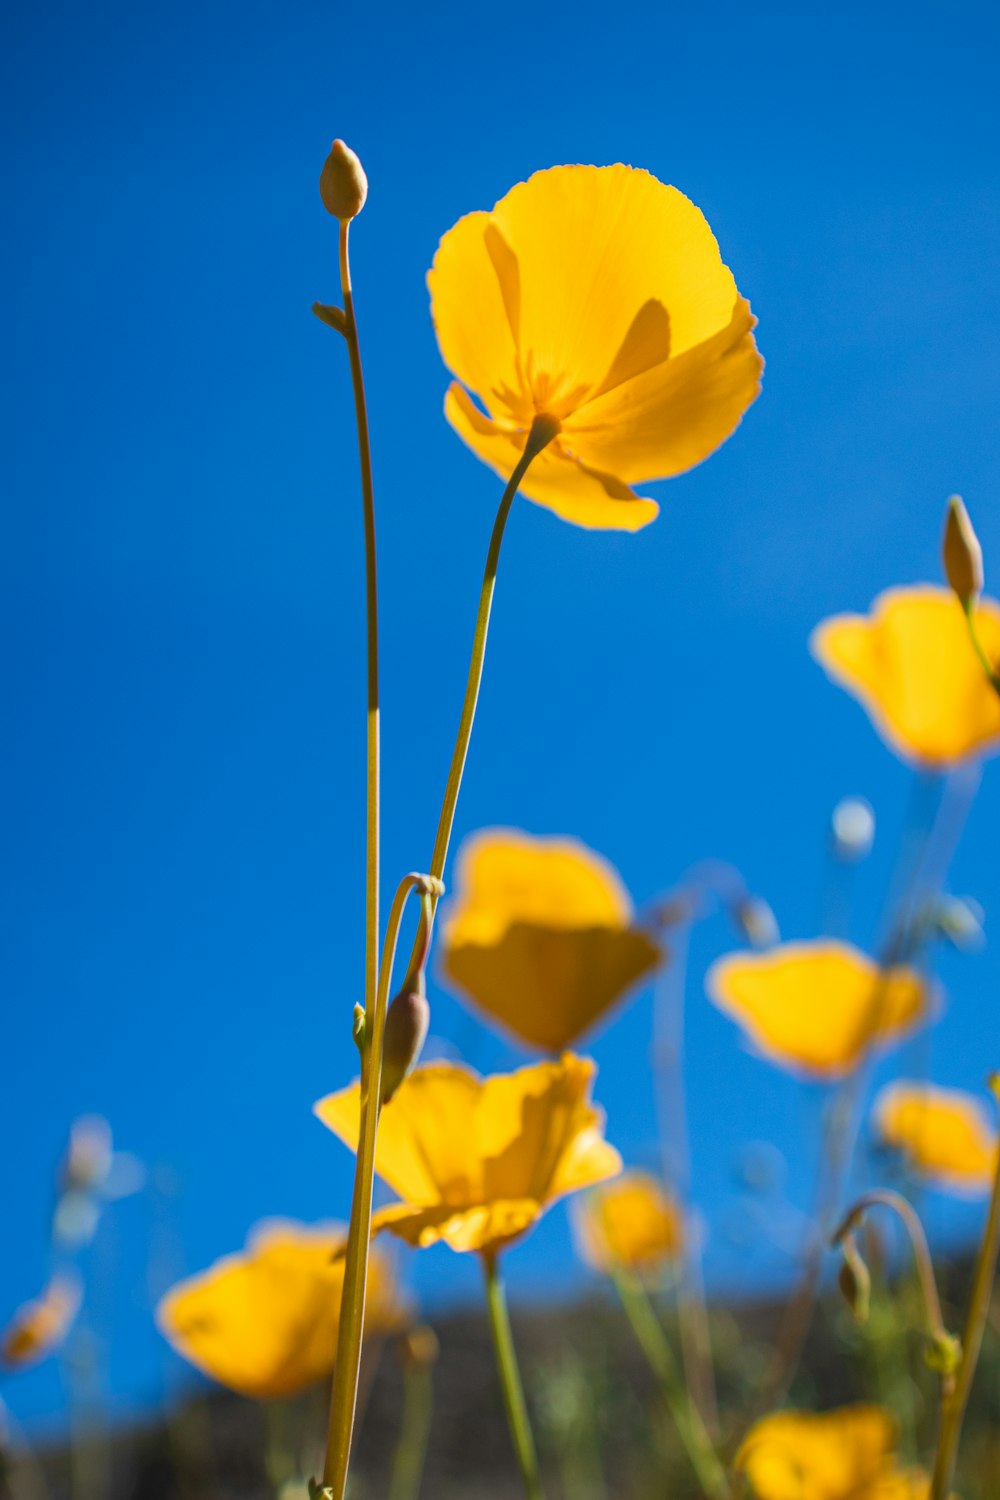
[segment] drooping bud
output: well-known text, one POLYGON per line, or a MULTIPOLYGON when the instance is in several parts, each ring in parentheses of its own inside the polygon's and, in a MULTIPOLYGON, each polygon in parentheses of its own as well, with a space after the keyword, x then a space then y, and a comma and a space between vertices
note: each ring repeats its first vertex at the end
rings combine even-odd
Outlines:
POLYGON ((847 1234, 841 1244, 843 1259, 838 1278, 838 1285, 856 1321, 863 1325, 869 1317, 871 1289, 871 1277, 867 1266, 859 1251, 853 1235, 847 1234))
POLYGON ((367 179, 358 156, 340 139, 335 139, 321 171, 319 182, 320 193, 324 206, 331 215, 342 221, 349 221, 358 215, 366 200, 368 187, 367 179))
POLYGON ((426 995, 421 988, 412 987, 401 990, 392 1001, 387 1012, 384 1037, 381 1090, 381 1104, 387 1104, 418 1061, 427 1036, 430 1018, 430 1008, 426 995))
POLYGON ((779 941, 780 935, 776 919, 770 905, 761 898, 747 895, 732 905, 731 912, 732 918, 738 929, 754 949, 764 949, 772 946, 779 941))
POLYGON ((942 549, 944 569, 948 583, 964 607, 968 608, 982 592, 984 579, 982 550, 961 497, 955 495, 949 499, 942 549))

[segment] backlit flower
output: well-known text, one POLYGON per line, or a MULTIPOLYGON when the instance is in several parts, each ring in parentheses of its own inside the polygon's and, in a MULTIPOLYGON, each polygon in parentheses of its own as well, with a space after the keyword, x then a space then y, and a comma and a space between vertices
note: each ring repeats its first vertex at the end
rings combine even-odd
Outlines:
POLYGON ((22 1367, 41 1361, 63 1343, 78 1313, 82 1298, 82 1288, 77 1276, 67 1273, 62 1273, 53 1277, 39 1298, 23 1305, 0 1335, 0 1364, 10 1368, 22 1367))
POLYGON ((756 1500, 927 1500, 930 1482, 924 1470, 901 1467, 895 1454, 895 1426, 888 1412, 876 1406, 853 1405, 822 1414, 798 1411, 777 1412, 754 1424, 736 1456, 735 1467, 749 1478, 756 1500))
POLYGON ((460 853, 456 875, 456 895, 443 914, 440 964, 444 979, 522 1042, 555 1052, 574 1042, 610 1007, 662 961, 663 951, 652 937, 634 924, 632 903, 619 875, 608 862, 573 839, 537 839, 513 830, 489 830, 467 839, 460 853))
POLYGON ((832 1081, 851 1072, 870 1048, 897 1040, 927 1019, 929 1007, 928 986, 917 972, 903 965, 882 971, 871 959, 846 943, 826 939, 781 945, 767 952, 734 953, 715 962, 705 982, 711 999, 740 1025, 757 1049, 767 1058, 797 1074, 821 1081, 832 1081))
POLYGON ((682 1216, 678 1206, 657 1178, 646 1172, 630 1169, 613 1181, 581 1197, 574 1205, 573 1226, 577 1248, 583 1260, 594 1269, 606 1274, 624 1270, 640 1275, 655 1273, 679 1256, 683 1242, 682 1216))
POLYGON ((683 472, 707 457, 733 430, 758 392, 762 364, 750 332, 755 322, 701 212, 683 194, 641 170, 622 166, 559 166, 515 186, 491 211, 468 214, 443 236, 428 278, 433 318, 443 359, 458 378, 446 394, 445 415, 469 447, 503 476, 509 477, 524 450, 533 419, 541 414, 559 422, 559 434, 532 464, 520 488, 527 497, 584 527, 636 530, 655 518, 659 507, 629 487, 683 472))
POLYGON ((941 1190, 959 1194, 979 1195, 989 1193, 996 1172, 998 1144, 997 1131, 977 1097, 964 1092, 923 1083, 899 1081, 886 1086, 877 1096, 873 1109, 874 1128, 881 1143, 901 1153, 909 1169, 941 1190))
MULTIPOLYGON (((901 756, 931 768, 943 768, 972 755, 996 748, 1000 735, 1000 699, 988 680, 971 642, 961 604, 950 590, 929 586, 887 590, 876 599, 869 615, 839 615, 823 621, 811 635, 810 649, 832 678, 858 699, 887 743, 901 756)), ((984 598, 973 609, 978 634, 989 661, 1000 662, 1000 604, 984 598)))
MULTIPOLYGON (((274 1220, 254 1229, 243 1252, 223 1257, 207 1270, 178 1284, 159 1302, 157 1324, 176 1351, 217 1382, 254 1399, 287 1398, 327 1377, 335 1361, 345 1263, 336 1254, 344 1245, 345 1229, 333 1224, 312 1227, 274 1220)), ((366 1310, 366 1329, 371 1333, 392 1332, 405 1323, 405 1310, 387 1264, 374 1255, 370 1264, 366 1310)))
MULTIPOLYGON (((413 1246, 427 1246, 443 1239, 453 1250, 494 1252, 523 1235, 558 1198, 613 1176, 622 1168, 619 1155, 603 1138, 603 1113, 589 1102, 596 1065, 568 1053, 556 1062, 541 1063, 483 1079, 465 1066, 440 1061, 421 1066, 412 1072, 381 1112, 375 1170, 402 1200, 374 1213, 373 1232, 386 1228, 413 1246)), ((358 1082, 316 1103, 315 1114, 352 1150, 358 1149, 360 1094, 358 1082)))

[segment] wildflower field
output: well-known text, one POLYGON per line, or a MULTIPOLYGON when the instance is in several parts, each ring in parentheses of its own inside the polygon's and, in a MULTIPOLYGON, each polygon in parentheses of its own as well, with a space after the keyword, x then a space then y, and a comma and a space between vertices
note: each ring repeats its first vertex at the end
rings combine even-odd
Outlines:
MULTIPOLYGON (((115 692, 163 744, 163 760, 120 755, 98 723, 116 780, 94 818, 128 834, 127 881, 147 897, 108 919, 94 967, 52 966, 86 909, 86 877, 61 896, 73 835, 29 810, 50 877, 13 941, 6 1257, 0 1257, 0 1494, 4 1499, 549 1500, 993 1500, 1000 1496, 1000 1035, 994 998, 963 1011, 950 992, 987 985, 990 889, 960 895, 951 874, 977 830, 1000 737, 1000 603, 989 596, 994 494, 908 494, 905 539, 927 563, 924 580, 895 575, 875 492, 837 543, 838 473, 823 474, 822 537, 782 549, 740 453, 766 406, 796 412, 745 258, 730 251, 723 193, 703 212, 696 185, 609 155, 512 172, 500 196, 431 140, 407 147, 457 208, 424 256, 405 229, 424 187, 417 173, 381 211, 379 166, 353 134, 318 144, 308 193, 321 283, 218 301, 240 354, 209 368, 277 391, 288 372, 254 356, 255 321, 306 315, 322 392, 296 426, 286 485, 262 406, 230 409, 239 494, 281 520, 296 482, 313 483, 325 530, 298 512, 294 560, 282 574, 240 574, 263 638, 276 631, 272 677, 246 668, 264 759, 239 730, 210 789, 182 797, 171 763, 199 767, 243 659, 235 626, 224 665, 197 690, 197 638, 181 648, 192 708, 179 728, 145 642, 115 692), (706 551, 651 575, 646 539, 667 526, 674 493, 709 534, 732 535, 733 627, 706 551), (760 612, 794 583, 810 624, 792 645, 812 675, 808 700, 782 684, 741 590, 755 589, 760 612), (331 570, 332 654, 298 636, 298 578, 331 570), (440 432, 476 491, 459 524, 441 521, 440 432), (207 940, 227 898, 234 891, 242 981, 207 940), (549 597, 553 640, 504 637, 502 621, 549 597), (98 993, 119 940, 138 990, 119 1010, 98 993), (406 366, 415 319, 438 352, 433 393, 406 366), (203 834, 250 764, 231 846, 203 834), (657 634, 675 583, 691 607, 670 655, 657 634), (647 848, 658 877, 639 898, 622 872, 647 848), (417 437, 409 416, 427 400, 444 414, 434 438, 417 437), (67 987, 47 1009, 28 977, 36 967, 67 987), (506 588, 509 550, 524 530, 532 560, 506 588), (673 854, 661 807, 697 830, 673 854), (499 711, 490 701, 495 657, 513 664, 499 711), (890 811, 863 793, 869 756, 890 811), (299 684, 294 708, 267 696, 284 680, 299 684), (378 277, 390 253, 405 294, 378 277), (488 784, 506 788, 492 817, 488 784)), ((230 477, 211 446, 170 472, 193 487, 200 524, 230 477)), ((170 377, 185 433, 196 426, 182 394, 211 357, 214 293, 206 298, 204 347, 187 349, 170 377)), ((166 593, 199 576, 197 538, 163 560, 166 593)), ((158 461, 144 442, 127 478, 138 508, 158 461)), ((58 741, 67 765, 89 719, 84 708, 58 741)), ((212 258, 210 194, 191 255, 212 258)), ((210 602, 227 589, 228 562, 197 582, 210 602)), ((112 392, 145 379, 143 361, 112 371, 112 392)), ((51 772, 44 757, 28 787, 40 807, 51 772)), ((218 422, 207 384, 197 414, 214 435, 218 422)), ((236 496, 223 551, 247 520, 236 496)), ((101 838, 85 851, 100 883, 101 838)), ((80 619, 102 612, 94 583, 80 619)))

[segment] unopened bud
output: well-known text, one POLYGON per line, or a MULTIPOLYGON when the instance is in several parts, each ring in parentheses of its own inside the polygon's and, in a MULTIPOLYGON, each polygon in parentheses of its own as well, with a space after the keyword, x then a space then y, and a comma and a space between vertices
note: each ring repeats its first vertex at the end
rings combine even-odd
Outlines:
POLYGON ((732 906, 732 918, 740 931, 755 950, 766 948, 778 943, 780 935, 776 919, 770 906, 762 898, 747 896, 732 906))
POLYGON ((381 1093, 381 1104, 387 1104, 419 1059, 429 1029, 430 1009, 426 995, 419 989, 404 989, 395 996, 388 1009, 384 1036, 381 1093))
POLYGON ((986 943, 983 927, 984 915, 982 907, 973 898, 948 896, 942 896, 934 905, 932 913, 933 924, 939 933, 960 952, 978 952, 986 943))
POLYGON ((867 1265, 861 1256, 853 1236, 847 1235, 841 1244, 843 1259, 838 1278, 838 1285, 856 1321, 861 1325, 867 1321, 870 1309, 871 1279, 867 1265))
POLYGON ((366 200, 368 187, 367 179, 358 157, 341 139, 335 139, 324 163, 319 180, 320 193, 324 206, 330 214, 342 221, 351 220, 360 212, 366 200))
POLYGON ((981 593, 984 583, 982 550, 963 502, 956 494, 949 501, 942 548, 944 569, 948 583, 964 607, 968 607, 981 593))
POLYGON ((867 858, 873 844, 875 835, 875 821, 874 812, 869 802, 861 797, 847 797, 840 800, 834 810, 830 821, 834 856, 847 864, 867 858))
POLYGON ((955 1375, 962 1360, 962 1342, 952 1334, 942 1331, 932 1337, 924 1351, 925 1362, 933 1371, 947 1377, 955 1375))
POLYGON ((421 1324, 407 1330, 399 1339, 396 1348, 397 1356, 401 1365, 406 1369, 428 1369, 436 1363, 439 1355, 439 1342, 435 1333, 427 1324, 421 1324))

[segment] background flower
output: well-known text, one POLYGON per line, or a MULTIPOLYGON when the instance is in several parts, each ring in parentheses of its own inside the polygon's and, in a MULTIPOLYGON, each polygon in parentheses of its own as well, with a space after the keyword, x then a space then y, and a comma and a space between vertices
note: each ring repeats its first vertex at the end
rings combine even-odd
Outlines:
MULTIPOLYGON (((163 1334, 180 1354, 214 1380, 254 1399, 285 1398, 305 1389, 330 1373, 335 1360, 344 1272, 343 1261, 335 1256, 344 1243, 345 1227, 333 1223, 309 1227, 292 1222, 271 1221, 252 1231, 243 1253, 225 1256, 207 1270, 176 1285, 160 1302, 156 1319, 163 1334)), ((371 1333, 395 1331, 406 1323, 406 1311, 387 1261, 374 1253, 370 1264, 365 1327, 371 1333)))
MULTIPOLYGON (((950 590, 927 586, 887 590, 877 597, 868 615, 838 615, 821 622, 810 638, 811 651, 833 679, 860 701, 882 737, 899 755, 930 767, 945 767, 994 746, 1000 738, 1000 699, 988 681, 970 641, 962 607, 950 590)), ((1000 663, 1000 604, 983 598, 974 609, 977 632, 989 658, 1000 663)))
POLYGON ((543 413, 559 420, 561 433, 532 464, 520 487, 526 496, 581 526, 635 530, 655 518, 659 507, 635 494, 630 485, 678 474, 704 459, 731 433, 758 392, 762 364, 750 331, 755 324, 703 216, 683 194, 642 170, 619 166, 559 166, 538 173, 512 189, 491 211, 468 214, 443 236, 428 278, 433 318, 443 359, 457 377, 444 403, 447 418, 475 453, 508 478, 520 457, 534 416, 543 413))
POLYGON ((766 953, 747 952, 729 955, 717 961, 709 971, 705 984, 712 1000, 738 1023, 765 1057, 792 1071, 824 1082, 847 1075, 860 1061, 869 1047, 889 1043, 912 1030, 928 1016, 928 986, 916 971, 901 965, 885 971, 850 944, 822 939, 781 945, 766 953))
POLYGON ((895 1425, 889 1413, 876 1406, 855 1405, 821 1414, 799 1411, 773 1413, 754 1425, 737 1454, 736 1467, 748 1476, 757 1500, 926 1500, 929 1480, 922 1470, 900 1468, 894 1455, 895 1425))
MULTIPOLYGON (((372 1232, 387 1228, 412 1245, 427 1246, 442 1239, 457 1251, 493 1251, 522 1236, 551 1204, 566 1194, 609 1178, 621 1169, 621 1158, 603 1138, 603 1114, 589 1102, 596 1067, 591 1061, 567 1054, 557 1062, 542 1063, 483 1079, 462 1065, 441 1062, 417 1067, 381 1112, 375 1169, 403 1201, 375 1212, 372 1232)), ((315 1114, 353 1150, 358 1149, 360 1086, 358 1082, 316 1103, 315 1114)))
POLYGON ((576 1245, 582 1259, 594 1269, 606 1274, 622 1269, 639 1274, 654 1273, 679 1256, 683 1242, 683 1223, 680 1208, 655 1176, 638 1170, 628 1170, 614 1180, 583 1196, 575 1202, 572 1220, 576 1245))
POLYGON ((941 1190, 961 1194, 982 1195, 989 1191, 997 1169, 998 1131, 977 1096, 925 1083, 897 1081, 881 1090, 873 1106, 874 1129, 882 1144, 900 1152, 910 1170, 941 1190))
POLYGON ((576 1041, 601 1015, 662 961, 665 954, 652 936, 634 924, 632 902, 617 872, 607 861, 574 839, 538 839, 514 830, 486 830, 464 842, 457 862, 455 896, 443 912, 440 964, 443 979, 522 1042, 556 1052, 576 1041))

